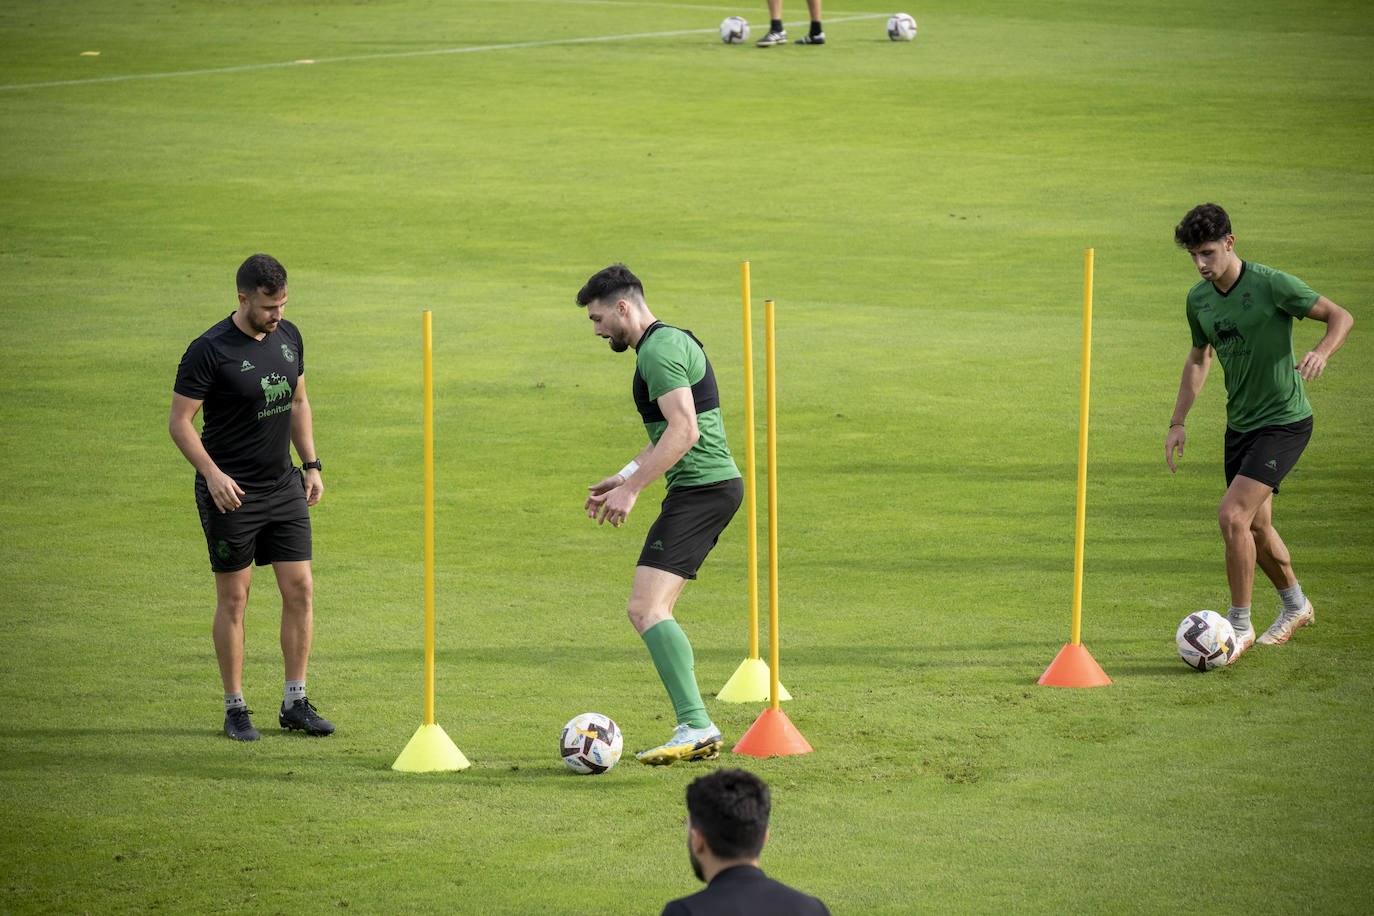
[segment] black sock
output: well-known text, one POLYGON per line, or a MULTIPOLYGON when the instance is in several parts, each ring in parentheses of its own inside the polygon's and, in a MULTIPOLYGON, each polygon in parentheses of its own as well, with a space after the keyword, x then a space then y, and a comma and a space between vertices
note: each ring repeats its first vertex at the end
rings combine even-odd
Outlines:
POLYGON ((780 32, 784 31, 783 24, 781 19, 773 19, 770 23, 770 31, 776 32, 780 32))
POLYGON ((823 34, 822 22, 818 21, 812 21, 810 25, 810 35, 813 36, 823 34))

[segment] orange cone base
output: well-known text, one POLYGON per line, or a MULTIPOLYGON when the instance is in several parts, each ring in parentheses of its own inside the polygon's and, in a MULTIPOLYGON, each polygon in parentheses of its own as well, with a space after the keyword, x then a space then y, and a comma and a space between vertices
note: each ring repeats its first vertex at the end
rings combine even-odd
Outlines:
POLYGON ((800 733, 781 710, 769 706, 760 716, 734 747, 732 752, 762 758, 803 754, 812 752, 813 748, 800 733))
POLYGON ((1106 686, 1112 683, 1110 679, 1082 644, 1067 643, 1037 682, 1039 685, 1067 687, 1093 687, 1106 686))
MULTIPOLYGON (((758 657, 746 658, 717 695, 717 699, 726 702, 740 703, 751 702, 767 702, 771 700, 770 693, 771 673, 768 664, 758 657)), ((779 688, 779 701, 793 699, 781 682, 779 688)))
POLYGON ((408 772, 458 771, 468 768, 471 764, 438 724, 421 724, 393 765, 394 770, 408 772))

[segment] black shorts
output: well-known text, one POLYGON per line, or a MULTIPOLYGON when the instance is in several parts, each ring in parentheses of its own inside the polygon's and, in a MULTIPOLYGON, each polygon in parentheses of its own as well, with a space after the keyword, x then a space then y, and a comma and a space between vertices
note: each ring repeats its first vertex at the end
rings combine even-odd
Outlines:
POLYGON ((1313 428, 1313 418, 1309 417, 1290 424, 1268 426, 1242 433, 1227 428, 1225 436, 1224 466, 1228 488, 1235 476, 1243 476, 1268 485, 1277 493, 1281 482, 1297 463, 1310 440, 1313 428))
POLYGON ((687 579, 696 579, 698 570, 739 507, 743 496, 743 483, 741 477, 715 483, 671 488, 663 500, 658 517, 649 530, 637 565, 661 569, 687 579))
POLYGON ((247 488, 238 508, 221 514, 210 496, 205 479, 197 474, 195 486, 196 504, 206 538, 212 571, 219 573, 237 572, 255 562, 260 566, 276 562, 309 561, 312 557, 311 527, 302 473, 294 468, 275 485, 261 490, 247 488))

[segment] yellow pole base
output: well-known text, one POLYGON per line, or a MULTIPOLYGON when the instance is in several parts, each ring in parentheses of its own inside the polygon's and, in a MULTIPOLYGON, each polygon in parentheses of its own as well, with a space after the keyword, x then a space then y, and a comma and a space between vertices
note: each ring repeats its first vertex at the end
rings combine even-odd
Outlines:
MULTIPOLYGON (((727 702, 740 703, 770 701, 770 667, 760 658, 749 658, 744 660, 717 695, 717 699, 727 702)), ((779 701, 792 699, 790 694, 783 685, 779 682, 779 701)))
POLYGON ((472 765, 437 723, 420 726, 393 765, 394 770, 408 772, 430 772, 464 770, 472 765))

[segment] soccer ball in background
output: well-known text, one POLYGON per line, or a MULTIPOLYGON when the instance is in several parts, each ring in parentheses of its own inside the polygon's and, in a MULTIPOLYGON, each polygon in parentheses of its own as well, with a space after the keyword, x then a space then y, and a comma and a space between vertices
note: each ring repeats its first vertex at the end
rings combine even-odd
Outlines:
POLYGON ((1180 623, 1176 635, 1176 640, 1181 659, 1190 666, 1200 671, 1207 671, 1228 664, 1236 651, 1236 638, 1233 628, 1226 618, 1212 610, 1201 610, 1189 615, 1180 623))
POLYGON ((743 43, 748 40, 750 33, 750 26, 742 16, 730 16, 722 21, 720 28, 720 37, 723 42, 729 44, 743 43))
POLYGON ((912 41, 917 34, 917 24, 913 17, 905 13, 897 13, 887 20, 886 28, 888 36, 892 41, 912 41))
POLYGON ((561 730, 560 749, 564 763, 575 772, 581 774, 601 774, 613 767, 621 756, 623 744, 621 732, 614 721, 607 716, 597 713, 584 713, 571 719, 561 730))

